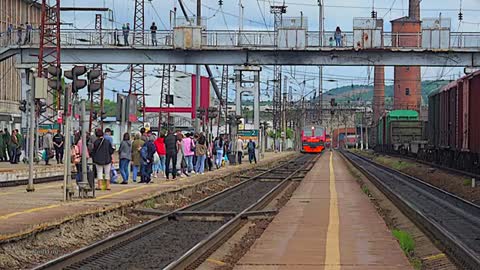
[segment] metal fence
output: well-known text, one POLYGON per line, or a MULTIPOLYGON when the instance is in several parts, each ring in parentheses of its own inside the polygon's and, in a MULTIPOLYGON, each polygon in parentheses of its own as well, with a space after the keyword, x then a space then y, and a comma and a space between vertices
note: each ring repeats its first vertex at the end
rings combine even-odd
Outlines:
MULTIPOLYGON (((135 35, 143 35, 145 40, 144 45, 134 45, 137 46, 156 46, 173 47, 173 31, 156 31, 155 38, 150 31, 144 31, 134 32, 133 30, 124 33, 122 30, 103 30, 100 32, 91 29, 62 30, 61 35, 61 40, 62 46, 90 46, 94 45, 111 46, 131 46, 135 35), (156 43, 152 42, 156 38, 156 43)), ((209 48, 275 48, 277 43, 275 39, 278 38, 274 31, 244 31, 208 30, 202 32, 202 47, 209 48)), ((386 32, 378 44, 384 44, 380 48, 422 48, 427 49, 436 48, 435 44, 429 44, 429 42, 439 42, 434 40, 426 42, 427 36, 422 42, 422 33, 401 34, 397 34, 386 32)), ((480 33, 474 32, 463 33, 455 32, 447 34, 446 42, 441 43, 449 46, 445 49, 471 48, 470 49, 480 48, 480 33)), ((25 43, 26 32, 24 31, 20 37, 15 31, 10 36, 5 33, 0 33, 0 47, 25 45, 38 46, 40 42, 39 33, 37 29, 30 33, 30 41, 25 43)), ((350 48, 357 47, 353 32, 342 32, 342 36, 340 46, 336 46, 333 32, 328 31, 323 34, 323 47, 339 47, 350 48)), ((317 31, 307 31, 305 46, 308 48, 318 48, 320 43, 320 33, 317 31)))

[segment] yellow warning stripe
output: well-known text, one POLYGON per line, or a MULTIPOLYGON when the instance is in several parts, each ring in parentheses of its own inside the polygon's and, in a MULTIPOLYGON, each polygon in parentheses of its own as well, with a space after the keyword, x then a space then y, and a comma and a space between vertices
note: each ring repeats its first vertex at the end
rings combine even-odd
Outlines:
MULTIPOLYGON (((86 200, 82 201, 79 201, 68 204, 68 205, 77 204, 90 201, 97 201, 123 194, 134 191, 142 189, 149 187, 156 186, 156 184, 151 184, 149 185, 145 185, 132 188, 108 194, 91 199, 86 200)), ((33 208, 17 212, 10 213, 2 216, 0 216, 0 220, 5 220, 10 218, 16 216, 24 214, 38 212, 44 210, 55 208, 59 207, 66 204, 51 204, 53 205, 42 206, 44 207, 33 208)))
POLYGON ((333 151, 330 154, 330 162, 329 166, 330 176, 329 186, 330 194, 329 221, 327 232, 326 247, 325 265, 325 269, 334 270, 340 270, 340 259, 339 236, 339 220, 338 201, 338 197, 336 189, 335 180, 335 176, 333 162, 333 151))
POLYGON ((447 256, 443 253, 439 253, 439 254, 428 256, 423 258, 424 261, 436 260, 439 259, 444 258, 447 256))
POLYGON ((223 266, 227 264, 221 261, 209 258, 206 260, 206 261, 216 264, 220 266, 223 266))

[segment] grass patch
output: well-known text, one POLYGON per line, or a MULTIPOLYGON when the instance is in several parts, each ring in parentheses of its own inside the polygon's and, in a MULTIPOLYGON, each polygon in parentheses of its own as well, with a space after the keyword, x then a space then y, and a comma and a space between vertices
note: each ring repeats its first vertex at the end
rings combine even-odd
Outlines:
POLYGON ((396 229, 392 231, 393 236, 397 239, 399 243, 401 248, 408 257, 412 257, 415 247, 415 243, 413 239, 410 234, 406 232, 401 230, 396 229))
POLYGON ((151 209, 155 208, 156 204, 156 203, 155 199, 151 198, 153 199, 150 199, 144 202, 144 207, 147 208, 153 208, 151 209))
POLYGON ((466 186, 471 186, 472 184, 472 179, 466 179, 463 181, 463 185, 466 186))
POLYGON ((366 187, 368 186, 364 184, 363 186, 362 184, 362 188, 361 186, 363 192, 370 197, 371 197, 371 193, 368 187, 366 187))
POLYGON ((415 165, 410 162, 402 160, 398 160, 396 159, 383 156, 380 156, 375 159, 376 163, 377 162, 393 169, 400 171, 408 169, 414 166, 415 165))
POLYGON ((422 259, 415 258, 411 260, 411 262, 415 270, 422 270, 423 268, 423 264, 421 260, 422 259))

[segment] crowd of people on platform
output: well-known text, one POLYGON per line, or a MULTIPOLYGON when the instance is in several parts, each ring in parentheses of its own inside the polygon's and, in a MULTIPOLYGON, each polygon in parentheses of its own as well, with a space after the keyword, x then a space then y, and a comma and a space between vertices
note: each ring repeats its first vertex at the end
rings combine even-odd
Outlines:
POLYGON ((15 129, 10 133, 6 127, 4 130, 0 130, 0 162, 9 162, 12 164, 16 164, 20 162, 20 158, 24 144, 24 136, 20 133, 18 129, 15 129))
MULTIPOLYGON (((103 181, 105 185, 105 189, 109 190, 112 183, 128 184, 131 176, 133 182, 146 183, 151 183, 153 178, 163 178, 167 180, 174 180, 180 177, 188 177, 194 174, 203 174, 207 170, 218 169, 226 165, 229 161, 228 157, 233 151, 237 151, 237 162, 241 165, 244 151, 247 149, 250 163, 256 162, 255 150, 257 146, 251 139, 246 145, 240 138, 236 143, 236 149, 233 145, 225 136, 220 136, 212 140, 208 140, 204 133, 184 133, 179 130, 175 132, 171 130, 165 133, 161 131, 158 135, 151 131, 147 131, 143 128, 131 138, 130 133, 125 133, 119 146, 116 150, 111 135, 112 131, 108 128, 103 131, 98 128, 93 136, 87 138, 87 159, 92 158, 97 183, 96 188, 101 190, 103 181), (112 163, 118 162, 119 167, 120 180, 112 163)), ((82 141, 80 133, 76 133, 71 150, 71 161, 76 167, 76 171, 81 173, 82 141)), ((62 147, 64 143, 60 144, 51 136, 44 136, 44 146, 49 147, 46 152, 53 148, 62 147)))

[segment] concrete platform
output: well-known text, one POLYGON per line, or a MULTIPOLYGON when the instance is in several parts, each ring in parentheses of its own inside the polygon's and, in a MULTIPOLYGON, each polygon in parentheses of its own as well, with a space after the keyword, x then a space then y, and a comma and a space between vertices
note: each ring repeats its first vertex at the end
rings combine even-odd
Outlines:
MULTIPOLYGON (((162 193, 206 182, 214 178, 223 177, 231 174, 252 169, 257 165, 247 163, 237 166, 231 166, 215 171, 178 180, 168 182, 161 178, 155 180, 153 184, 139 184, 133 183, 126 185, 112 185, 112 191, 97 191, 97 198, 84 200, 76 199, 72 202, 64 203, 60 182, 41 184, 35 185, 35 192, 27 193, 24 186, 0 188, 0 241, 4 241, 68 221, 79 216, 118 208, 148 199, 157 196, 162 193)), ((269 163, 295 155, 294 151, 283 153, 267 153, 262 161, 258 165, 269 163)))
POLYGON ((249 251, 236 265, 236 270, 255 269, 271 270, 278 269, 356 269, 382 270, 397 269, 413 269, 392 235, 368 198, 361 190, 340 154, 333 152, 326 152, 308 174, 294 194, 290 201, 281 210, 263 234, 254 244, 249 251))
MULTIPOLYGON (((8 162, 0 162, 0 183, 10 181, 23 180, 28 179, 29 170, 28 168, 28 164, 18 163, 20 164, 12 164, 8 162)), ((56 176, 63 175, 63 165, 57 165, 56 161, 52 160, 51 163, 53 165, 46 166, 43 161, 39 164, 34 166, 34 178, 43 178, 56 176)))

